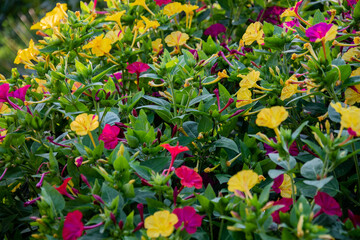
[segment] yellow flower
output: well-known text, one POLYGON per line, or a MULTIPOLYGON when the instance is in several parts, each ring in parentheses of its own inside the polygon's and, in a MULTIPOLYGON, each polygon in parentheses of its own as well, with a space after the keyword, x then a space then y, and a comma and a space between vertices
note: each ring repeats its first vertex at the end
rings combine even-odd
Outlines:
POLYGON ((58 3, 56 7, 50 12, 47 13, 44 18, 41 19, 40 22, 39 22, 30 27, 31 30, 36 29, 44 30, 47 29, 52 28, 59 25, 62 19, 63 20, 66 16, 67 18, 66 10, 67 12, 67 4, 60 4, 58 3))
POLYGON ((289 8, 285 10, 280 16, 280 18, 287 17, 297 17, 296 12, 295 14, 294 8, 289 8))
POLYGON ((1 102, 0 103, 0 114, 4 114, 12 112, 11 111, 11 110, 5 103, 1 102))
POLYGON ((343 60, 350 62, 358 60, 357 58, 360 56, 360 49, 358 48, 350 48, 342 57, 343 60))
POLYGON ((259 86, 255 83, 260 80, 260 72, 258 71, 252 70, 251 72, 246 75, 242 75, 242 74, 237 75, 237 77, 241 77, 242 79, 239 84, 241 88, 251 88, 259 86))
POLYGON ((36 83, 37 81, 38 86, 36 90, 34 90, 38 93, 43 93, 48 92, 48 90, 45 85, 47 82, 46 80, 42 80, 38 78, 35 78, 36 83))
MULTIPOLYGON (((280 191, 281 191, 280 195, 284 198, 291 198, 292 192, 291 179, 289 175, 288 174, 284 174, 283 182, 282 183, 279 187, 280 191)), ((294 185, 295 192, 296 194, 296 188, 294 185)))
POLYGON ((87 49, 91 48, 92 53, 96 55, 97 57, 102 56, 109 52, 111 49, 111 40, 107 38, 102 38, 104 37, 103 33, 102 35, 95 37, 95 39, 83 46, 83 49, 87 49))
POLYGON ((155 16, 155 14, 150 10, 146 4, 146 1, 144 0, 135 0, 135 2, 130 4, 131 8, 133 6, 141 6, 147 10, 151 15, 155 16))
POLYGON ((259 22, 254 22, 256 23, 251 23, 246 30, 246 31, 242 38, 244 40, 245 44, 246 45, 250 45, 255 41, 257 41, 258 44, 263 44, 264 42, 264 33, 262 29, 262 24, 259 22))
MULTIPOLYGON (((331 41, 335 39, 337 34, 338 27, 335 25, 333 25, 325 35, 324 40, 327 41, 331 41)), ((318 43, 321 39, 318 41, 317 41, 318 43)))
POLYGON ((182 4, 178 2, 172 2, 174 3, 170 3, 165 6, 163 10, 163 13, 169 17, 170 17, 175 14, 182 12, 183 10, 182 4))
POLYGON ((186 4, 181 6, 183 7, 182 8, 186 15, 186 27, 190 28, 191 26, 192 19, 194 14, 194 10, 198 9, 198 6, 194 5, 186 4))
POLYGON ((171 235, 174 230, 174 226, 178 221, 178 217, 174 214, 166 210, 162 211, 159 211, 150 216, 145 219, 145 223, 144 225, 147 230, 147 233, 148 237, 153 238, 157 238, 161 236, 163 237, 167 237, 171 235))
POLYGON ((121 18, 125 13, 127 11, 125 10, 118 12, 114 14, 110 15, 105 18, 105 21, 115 21, 118 25, 120 28, 121 29, 122 29, 121 18))
POLYGON ((257 116, 256 123, 259 126, 264 126, 272 129, 276 129, 283 121, 287 119, 288 115, 288 113, 284 107, 280 106, 274 106, 276 107, 266 108, 262 109, 257 116))
POLYGON ((141 17, 145 23, 146 26, 144 31, 146 32, 147 30, 151 28, 155 29, 160 26, 159 22, 155 20, 156 21, 152 21, 147 18, 143 16, 141 16, 141 17))
POLYGON ((330 104, 341 116, 341 123, 342 127, 349 128, 356 133, 357 136, 360 136, 360 109, 354 106, 351 106, 347 108, 341 106, 341 103, 337 102, 336 104, 332 103, 330 104))
MULTIPOLYGON (((0 128, 0 137, 6 136, 7 132, 7 130, 1 130, 0 128)), ((0 145, 2 143, 3 139, 4 138, 0 139, 0 145)))
POLYGON ((298 85, 296 84, 289 84, 285 86, 284 86, 282 90, 280 99, 283 100, 290 98, 292 96, 298 92, 298 85))
POLYGON ((31 39, 29 43, 29 47, 27 49, 19 50, 18 51, 17 56, 14 61, 15 64, 21 64, 19 63, 28 64, 32 64, 31 61, 32 60, 38 61, 37 60, 37 55, 41 53, 40 52, 34 44, 34 41, 31 39))
POLYGON ((252 97, 251 99, 252 94, 250 90, 246 88, 240 88, 240 89, 237 93, 237 98, 236 107, 239 108, 248 104, 252 103, 252 97))
POLYGON ((225 68, 222 72, 220 70, 218 73, 218 77, 212 81, 210 82, 205 83, 202 85, 207 85, 215 83, 219 81, 224 78, 229 78, 229 75, 228 77, 227 73, 225 68))
POLYGON ((99 127, 98 117, 97 115, 84 113, 79 115, 78 115, 72 123, 70 124, 71 130, 76 132, 76 134, 81 135, 86 135, 90 132, 94 130, 99 127))
POLYGON ((123 32, 119 30, 114 30, 116 31, 108 31, 105 36, 105 38, 109 39, 111 40, 111 44, 116 43, 114 42, 120 41, 123 37, 124 36, 123 32))
POLYGON ((346 89, 345 94, 345 98, 348 104, 351 105, 355 104, 356 103, 360 103, 360 84, 349 87, 349 88, 346 89))
POLYGON ((165 41, 169 47, 173 47, 174 46, 178 47, 184 45, 189 38, 188 34, 180 32, 181 31, 175 31, 177 32, 173 32, 165 38, 165 41))
POLYGON ((245 193, 247 196, 251 197, 251 195, 250 191, 258 182, 259 177, 257 173, 256 173, 252 170, 242 170, 235 175, 230 178, 228 182, 228 190, 231 192, 235 192, 235 190, 238 190, 245 193))
POLYGON ((152 41, 152 45, 153 53, 158 54, 159 54, 163 47, 161 38, 159 38, 154 41, 152 41))
POLYGON ((360 67, 356 69, 357 70, 352 71, 351 76, 349 77, 360 76, 360 67))

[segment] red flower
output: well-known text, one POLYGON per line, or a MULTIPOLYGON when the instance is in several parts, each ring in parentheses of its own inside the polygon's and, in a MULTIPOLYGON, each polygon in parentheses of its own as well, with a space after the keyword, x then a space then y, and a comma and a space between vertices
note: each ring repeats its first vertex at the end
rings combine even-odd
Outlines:
POLYGON ((178 168, 175 170, 175 174, 181 179, 181 184, 184 186, 189 188, 194 187, 197 189, 203 188, 202 187, 202 179, 200 175, 192 169, 189 168, 185 166, 181 166, 183 167, 178 168))
POLYGON ((139 77, 141 72, 145 72, 150 68, 148 64, 140 62, 135 62, 127 66, 127 69, 129 73, 136 73, 137 79, 137 87, 140 92, 139 83, 139 77))
POLYGON ((319 211, 315 214, 314 218, 323 213, 330 215, 336 215, 340 217, 342 216, 342 212, 340 207, 336 200, 325 192, 318 192, 316 196, 314 197, 315 203, 321 207, 320 211, 319 211))
POLYGON ((172 212, 177 215, 178 219, 178 222, 174 225, 176 229, 177 229, 182 226, 183 226, 182 230, 186 230, 189 234, 193 234, 196 232, 197 228, 201 226, 203 217, 197 214, 194 208, 190 206, 186 206, 183 208, 177 208, 172 212))
POLYGON ((176 156, 180 153, 185 151, 189 151, 188 147, 180 146, 179 145, 179 141, 176 146, 171 146, 168 144, 164 144, 160 145, 169 151, 171 155, 171 162, 168 170, 167 175, 169 174, 175 160, 176 156))
POLYGON ((280 219, 279 214, 280 210, 282 212, 286 212, 290 210, 290 206, 293 204, 293 200, 290 198, 283 198, 279 200, 274 202, 273 206, 278 205, 283 205, 283 207, 277 210, 271 214, 274 222, 278 224, 280 224, 280 219))
POLYGON ((81 212, 77 210, 73 211, 75 212, 70 212, 66 217, 64 224, 62 235, 63 239, 66 240, 75 240, 82 236, 83 230, 84 230, 84 226, 82 222, 82 218, 83 216, 81 212))
POLYGON ((218 35, 219 34, 223 32, 225 33, 226 32, 226 28, 223 24, 217 23, 215 24, 214 24, 209 27, 204 31, 204 35, 209 35, 213 38, 216 38, 218 35))
POLYGON ((12 97, 17 98, 23 101, 24 103, 25 101, 25 96, 27 91, 30 86, 31 88, 31 85, 27 85, 25 86, 20 88, 14 91, 9 93, 9 97, 12 97))
POLYGON ((154 0, 158 6, 167 5, 167 4, 171 3, 171 0, 154 0))
POLYGON ((66 179, 65 179, 63 183, 58 187, 55 187, 56 190, 61 194, 70 198, 70 199, 74 199, 74 197, 73 197, 68 193, 66 189, 67 187, 68 182, 72 179, 71 177, 66 179))
POLYGON ((359 215, 355 215, 352 211, 348 209, 348 215, 355 228, 357 228, 357 226, 360 226, 360 217, 359 215))
POLYGON ((103 146, 107 149, 113 149, 117 146, 118 142, 118 138, 117 137, 120 132, 120 128, 116 126, 112 126, 108 124, 106 124, 103 130, 98 139, 99 141, 101 140, 103 141, 105 145, 103 146))
POLYGON ((274 179, 274 181, 272 187, 271 187, 274 192, 278 194, 282 193, 281 192, 280 188, 278 188, 282 185, 284 178, 284 174, 282 174, 280 175, 274 179))

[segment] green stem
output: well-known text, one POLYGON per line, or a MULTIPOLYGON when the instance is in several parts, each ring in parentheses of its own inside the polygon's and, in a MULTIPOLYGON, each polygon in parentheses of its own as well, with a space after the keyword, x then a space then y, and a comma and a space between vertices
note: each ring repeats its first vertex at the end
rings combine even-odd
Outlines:
MULTIPOLYGON (((356 171, 358 184, 357 193, 358 199, 360 196, 360 173, 358 161, 357 155, 356 153, 353 157, 354 162, 356 171)), ((355 143, 351 143, 352 150, 354 153, 355 149, 355 143)))
POLYGON ((213 234, 213 230, 212 221, 211 214, 208 214, 210 227, 210 239, 213 240, 214 239, 213 234))
POLYGON ((174 117, 178 116, 177 115, 176 99, 176 97, 174 89, 173 77, 172 76, 169 78, 170 82, 170 86, 172 97, 172 99, 174 107, 174 117))
POLYGON ((218 240, 221 240, 222 232, 224 223, 224 219, 222 219, 220 224, 220 228, 218 238, 218 240))

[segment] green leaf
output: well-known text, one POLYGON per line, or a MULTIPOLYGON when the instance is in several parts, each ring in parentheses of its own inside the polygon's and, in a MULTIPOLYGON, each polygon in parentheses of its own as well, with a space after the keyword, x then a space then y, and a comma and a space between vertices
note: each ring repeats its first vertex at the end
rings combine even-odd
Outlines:
POLYGON ((321 174, 324 165, 321 159, 317 158, 314 158, 314 159, 305 163, 301 168, 301 175, 306 178, 311 179, 317 179, 321 174))
POLYGON ((326 22, 325 18, 319 9, 317 9, 314 15, 313 21, 313 25, 317 24, 321 22, 326 22))
POLYGON ((52 186, 46 182, 45 181, 43 185, 41 188, 41 195, 45 201, 46 202, 51 206, 53 207, 53 211, 60 213, 65 207, 65 201, 62 195, 52 186))
POLYGON ((288 171, 289 171, 295 167, 296 165, 296 161, 294 157, 290 156, 289 164, 287 161, 280 158, 278 153, 272 153, 268 155, 271 160, 275 163, 288 171))
POLYGON ((171 159, 171 157, 154 157, 156 158, 152 158, 141 163, 142 166, 145 166, 151 169, 156 172, 159 172, 166 168, 169 164, 171 159))
POLYGON ((259 202, 262 204, 266 203, 269 199, 270 190, 273 184, 274 183, 272 183, 268 184, 265 188, 263 188, 259 198, 259 202))
POLYGON ((353 17, 356 21, 360 19, 360 2, 357 2, 357 3, 354 9, 353 13, 353 17))
POLYGON ((212 130, 213 126, 213 124, 212 120, 208 117, 206 116, 202 116, 199 122, 198 128, 198 132, 207 132, 211 130, 212 130))
POLYGON ((188 134, 189 137, 194 138, 194 139, 198 137, 198 123, 193 121, 188 121, 184 123, 183 126, 184 131, 188 134))
POLYGON ((264 32, 266 37, 269 37, 273 35, 274 29, 274 25, 267 22, 264 22, 263 29, 264 32))
POLYGON ((118 197, 119 199, 119 206, 121 206, 122 207, 124 203, 124 200, 119 191, 118 191, 111 187, 106 183, 104 182, 101 188, 101 197, 104 201, 105 203, 110 204, 113 200, 114 199, 118 197))
POLYGON ((167 109, 170 109, 171 107, 170 103, 167 101, 160 98, 157 98, 146 95, 144 95, 143 98, 147 99, 149 101, 154 103, 167 109))
POLYGON ((99 82, 105 75, 116 67, 118 66, 115 65, 105 70, 99 74, 95 76, 91 79, 91 82, 99 82))
POLYGON ((213 96, 213 94, 205 94, 198 96, 191 100, 188 106, 190 107, 202 101, 205 101, 212 98, 213 96))
POLYGON ((291 146, 292 144, 300 134, 302 130, 308 123, 308 121, 306 121, 300 125, 295 131, 295 132, 292 133, 291 140, 288 144, 288 146, 291 146))
POLYGON ((216 196, 216 195, 212 187, 211 188, 211 184, 208 184, 206 189, 204 193, 204 195, 207 199, 211 200, 217 197, 216 196))
POLYGON ((304 180, 304 183, 308 185, 314 186, 318 189, 320 190, 321 189, 328 183, 333 179, 333 176, 332 176, 319 180, 304 180))
MULTIPOLYGON (((329 104, 328 109, 329 118, 334 122, 339 123, 341 122, 341 117, 340 113, 337 112, 331 105, 332 104, 329 104)), ((342 107, 345 107, 345 104, 343 103, 341 103, 342 107)))
POLYGON ((231 139, 223 137, 220 138, 220 139, 214 142, 214 146, 217 147, 226 148, 233 151, 237 153, 239 153, 239 150, 235 142, 231 139))

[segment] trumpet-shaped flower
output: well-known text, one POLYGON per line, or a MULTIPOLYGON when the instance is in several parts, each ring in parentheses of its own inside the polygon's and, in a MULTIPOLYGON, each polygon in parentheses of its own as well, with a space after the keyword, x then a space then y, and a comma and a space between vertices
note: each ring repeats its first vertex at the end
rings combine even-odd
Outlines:
POLYGON ((0 86, 0 102, 6 102, 16 110, 20 110, 22 108, 20 107, 14 103, 9 99, 10 95, 9 91, 10 87, 8 83, 6 83, 1 85, 0 86))
POLYGON ((58 187, 55 187, 56 190, 61 194, 70 198, 70 199, 74 199, 74 197, 73 197, 68 193, 66 189, 67 189, 68 184, 71 180, 72 179, 71 177, 66 179, 65 179, 63 183, 58 187))
POLYGON ((113 41, 108 38, 104 38, 104 36, 103 34, 94 38, 92 41, 87 44, 83 46, 83 49, 87 49, 91 48, 92 53, 96 55, 98 57, 103 56, 108 53, 109 53, 111 49, 111 44, 112 42, 113 41))
POLYGON ((152 41, 152 45, 153 53, 156 54, 160 54, 160 53, 163 48, 162 40, 163 39, 159 38, 154 41, 152 41))
POLYGON ((10 108, 5 104, 1 102, 0 103, 0 114, 3 114, 11 112, 10 108))
POLYGON ((337 34, 337 26, 332 24, 328 24, 323 22, 316 24, 308 28, 305 33, 311 42, 318 42, 322 41, 326 42, 329 41, 334 40, 337 34))
POLYGON ((45 85, 47 82, 46 80, 42 80, 38 78, 35 78, 35 82, 39 85, 38 86, 35 91, 35 92, 40 93, 49 93, 49 91, 45 85))
POLYGON ((170 3, 165 6, 163 10, 163 13, 169 17, 171 17, 171 16, 181 12, 183 11, 182 6, 182 4, 178 2, 172 2, 174 3, 170 3))
POLYGON ((192 19, 194 15, 194 10, 198 9, 199 7, 195 5, 185 4, 183 5, 182 6, 182 10, 185 12, 186 16, 186 27, 191 28, 191 25, 192 19))
POLYGON ((145 32, 149 29, 151 29, 149 28, 155 29, 160 26, 159 22, 155 20, 156 21, 152 21, 147 18, 143 16, 141 16, 141 17, 145 23, 146 26, 144 32, 145 32))
POLYGON ((32 64, 31 62, 32 60, 37 61, 37 57, 40 53, 40 52, 34 44, 34 41, 31 39, 29 43, 29 47, 26 49, 21 50, 21 49, 18 50, 17 55, 14 61, 15 64, 21 64, 19 63, 26 64, 32 64))
POLYGON ((218 74, 217 78, 212 81, 205 83, 202 84, 204 85, 208 85, 216 83, 222 79, 225 78, 229 78, 229 76, 227 74, 226 69, 222 70, 224 71, 219 71, 218 74))
POLYGON ((30 27, 31 30, 35 29, 46 30, 44 29, 54 28, 54 27, 59 25, 62 19, 63 20, 66 16, 67 18, 66 10, 67 12, 67 4, 60 4, 58 3, 54 9, 50 12, 47 13, 44 18, 41 19, 40 22, 39 22, 30 27))
POLYGON ((275 211, 271 214, 274 222, 278 224, 280 224, 281 220, 280 222, 279 212, 283 212, 284 213, 290 210, 290 206, 293 204, 293 200, 290 198, 283 198, 279 200, 274 202, 273 206, 279 205, 283 205, 283 207, 275 211))
POLYGON ((266 108, 262 109, 257 116, 256 123, 258 126, 262 126, 267 127, 273 129, 277 128, 283 121, 287 119, 288 115, 288 113, 284 107, 280 106, 274 106, 276 107, 266 108))
POLYGON ((105 36, 106 39, 110 39, 111 40, 111 44, 112 44, 118 41, 122 40, 122 39, 124 36, 123 32, 120 30, 117 30, 113 31, 108 31, 105 36))
MULTIPOLYGON (((276 193, 280 193, 280 195, 284 198, 291 198, 292 194, 291 178, 290 177, 288 174, 283 174, 274 179, 274 184, 273 182, 272 188, 276 193)), ((296 186, 295 188, 295 193, 296 191, 296 186)))
POLYGON ((159 6, 161 7, 162 5, 166 5, 172 2, 170 1, 172 0, 155 0, 155 3, 159 6))
POLYGON ((204 31, 204 35, 209 35, 213 38, 215 39, 218 35, 218 34, 223 33, 227 32, 226 31, 226 27, 223 24, 217 23, 215 24, 214 24, 209 27, 204 31))
POLYGON ((176 146, 172 146, 168 144, 164 144, 160 145, 170 152, 171 156, 171 162, 168 170, 167 175, 169 174, 175 160, 176 156, 182 152, 187 151, 189 151, 189 148, 185 146, 179 146, 179 141, 176 146))
POLYGON ((178 47, 184 45, 189 38, 188 34, 180 32, 181 31, 175 31, 177 32, 173 32, 165 38, 165 41, 169 47, 178 47))
POLYGON ((181 166, 181 167, 176 169, 175 172, 175 173, 181 180, 181 184, 184 186, 189 188, 194 187, 197 189, 203 188, 202 187, 202 179, 200 175, 192 169, 189 168, 185 166, 181 166))
POLYGON ((298 10, 299 12, 299 8, 302 3, 302 1, 300 1, 296 3, 295 6, 287 9, 280 15, 280 18, 287 17, 299 17, 298 10))
POLYGON ((81 135, 86 135, 90 132, 94 130, 99 126, 98 117, 97 115, 84 113, 79 115, 78 115, 72 123, 70 124, 71 130, 76 132, 76 134, 81 135))
POLYGON ((240 87, 243 88, 249 88, 258 87, 257 83, 256 82, 260 80, 260 72, 255 70, 252 70, 251 72, 246 75, 238 74, 237 77, 241 77, 242 79, 239 84, 240 87))
POLYGON ((75 240, 82 236, 84 230, 84 226, 82 222, 82 217, 83 217, 82 213, 78 210, 73 211, 75 212, 69 212, 66 217, 64 223, 63 231, 62 232, 62 236, 64 240, 75 240))
POLYGON ((165 210, 163 211, 159 211, 150 216, 145 219, 145 223, 144 225, 147 230, 147 233, 148 237, 153 238, 157 238, 161 236, 163 237, 167 237, 171 235, 174 230, 174 225, 179 221, 177 215, 169 212, 170 211, 165 210))
POLYGON ((341 116, 341 126, 352 130, 352 132, 356 133, 356 136, 360 136, 360 109, 354 106, 348 107, 350 108, 342 107, 341 105, 338 101, 336 104, 332 103, 330 104, 341 116))
POLYGON ((193 207, 189 206, 185 206, 184 208, 178 208, 174 209, 173 214, 174 214, 178 217, 178 221, 175 225, 176 230, 182 226, 182 230, 186 230, 189 234, 193 234, 196 232, 197 228, 201 226, 203 217, 196 213, 195 209, 193 207))
POLYGON ((343 60, 350 62, 356 61, 360 61, 360 60, 357 59, 360 57, 360 49, 358 48, 350 48, 342 57, 343 60))
POLYGON ((236 107, 239 108, 243 106, 247 105, 253 102, 252 98, 252 94, 250 90, 247 88, 239 88, 241 89, 237 92, 237 96, 236 107))
POLYGON ((296 84, 289 84, 285 86, 284 86, 281 92, 280 100, 281 99, 283 101, 291 97, 295 94, 299 92, 298 87, 298 85, 296 84))
POLYGON ((107 149, 113 149, 117 146, 118 142, 118 137, 117 137, 120 132, 120 128, 116 126, 112 126, 108 124, 106 124, 102 132, 99 137, 99 142, 101 139, 104 143, 104 147, 107 149))
POLYGON ((339 204, 335 199, 328 194, 324 192, 318 192, 316 196, 314 198, 315 204, 319 205, 321 207, 320 211, 315 214, 314 218, 322 213, 324 213, 328 215, 336 215, 340 217, 342 216, 342 212, 339 204))
POLYGON ((263 44, 264 42, 264 33, 262 28, 262 24, 259 22, 254 22, 256 23, 251 23, 246 30, 246 31, 243 36, 242 39, 244 41, 245 45, 250 45, 255 41, 257 41, 258 44, 263 44))
POLYGON ((352 86, 346 89, 345 94, 345 98, 348 104, 351 105, 355 104, 356 103, 360 103, 360 84, 352 86))
POLYGON ((259 179, 259 177, 257 173, 256 173, 252 170, 242 170, 235 175, 230 178, 228 182, 228 189, 230 192, 234 192, 237 190, 245 193, 246 195, 251 197, 251 195, 250 190, 258 183, 259 179))
POLYGON ((115 21, 118 25, 120 28, 121 29, 122 29, 121 18, 124 14, 125 14, 126 10, 122 10, 124 11, 117 12, 113 14, 106 17, 105 20, 106 21, 115 21))
POLYGON ((8 96, 10 97, 17 98, 23 101, 24 102, 25 102, 25 98, 27 90, 32 86, 30 85, 26 85, 23 87, 19 88, 12 92, 10 92, 8 96))
POLYGON ((147 10, 150 14, 154 16, 155 15, 149 8, 146 4, 146 0, 135 0, 135 2, 134 3, 130 3, 131 8, 133 6, 141 6, 147 10))

